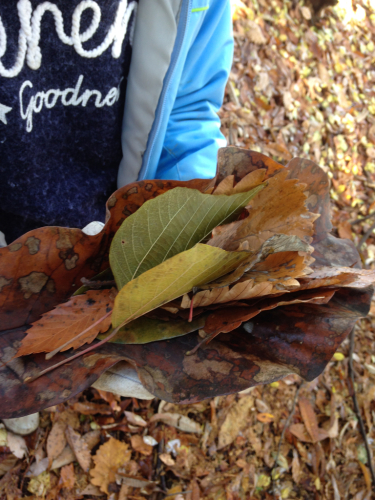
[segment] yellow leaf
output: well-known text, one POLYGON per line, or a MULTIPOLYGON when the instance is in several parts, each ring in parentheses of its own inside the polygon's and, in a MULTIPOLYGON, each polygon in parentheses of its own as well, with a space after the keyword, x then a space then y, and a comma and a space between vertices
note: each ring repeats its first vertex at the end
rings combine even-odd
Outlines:
POLYGON ((37 498, 44 497, 50 489, 51 484, 50 477, 50 471, 46 471, 31 479, 29 484, 27 488, 30 493, 34 494, 37 498))
POLYGON ((194 287, 207 283, 229 272, 235 268, 245 259, 249 256, 248 252, 227 252, 221 249, 198 243, 196 246, 171 258, 146 272, 128 283, 121 289, 116 298, 112 316, 112 325, 117 327, 135 319, 160 306, 190 291, 194 287))
POLYGON ((341 361, 345 359, 345 357, 342 353, 338 352, 337 352, 333 355, 333 359, 337 361, 341 361))
POLYGON ((108 494, 108 485, 115 482, 116 478, 115 476, 119 468, 124 466, 131 458, 131 452, 128 448, 128 445, 111 437, 110 439, 99 448, 96 454, 93 458, 95 466, 90 472, 91 477, 92 475, 91 483, 99 487, 102 492, 108 494))

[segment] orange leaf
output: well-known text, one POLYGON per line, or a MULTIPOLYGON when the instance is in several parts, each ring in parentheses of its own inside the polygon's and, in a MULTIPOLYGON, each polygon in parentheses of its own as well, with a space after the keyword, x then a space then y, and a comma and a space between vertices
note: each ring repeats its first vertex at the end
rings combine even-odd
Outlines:
POLYGON ((61 487, 66 489, 71 490, 73 489, 75 484, 76 478, 74 471, 74 469, 73 464, 70 464, 63 467, 62 466, 60 478, 59 484, 60 482, 61 486, 61 487))
POLYGON ((153 451, 153 447, 152 446, 145 443, 141 435, 135 435, 130 437, 130 441, 131 439, 131 445, 134 451, 136 451, 142 454, 147 456, 151 455, 153 451))
POLYGON ((371 480, 371 476, 368 468, 360 461, 359 460, 359 464, 361 468, 362 472, 364 476, 365 481, 367 490, 370 491, 371 491, 371 484, 372 484, 371 480))
POLYGON ((107 331, 111 323, 110 316, 91 328, 83 336, 76 340, 75 337, 96 322, 107 313, 112 310, 115 296, 115 290, 103 289, 105 290, 90 290, 85 294, 73 297, 68 302, 61 304, 51 311, 46 313, 27 330, 28 335, 23 340, 17 354, 17 357, 30 354, 42 352, 51 352, 66 343, 67 341, 72 340, 73 341, 61 350, 76 349, 86 343, 91 343, 96 337, 100 333, 107 331))
POLYGON ((262 423, 268 423, 273 422, 275 418, 274 415, 273 415, 269 413, 260 413, 258 414, 257 415, 257 420, 261 422, 262 423))
POLYGON ((115 439, 112 437, 99 448, 96 454, 93 458, 95 466, 90 472, 91 477, 92 475, 91 483, 99 487, 101 491, 108 494, 108 487, 110 483, 115 483, 117 470, 121 467, 124 467, 126 463, 130 460, 131 452, 128 448, 128 445, 115 439))

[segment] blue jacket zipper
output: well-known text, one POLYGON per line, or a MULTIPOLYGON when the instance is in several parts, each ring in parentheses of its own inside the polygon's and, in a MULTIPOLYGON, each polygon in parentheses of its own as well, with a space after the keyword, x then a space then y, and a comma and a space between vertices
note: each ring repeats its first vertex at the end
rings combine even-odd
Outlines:
POLYGON ((143 162, 138 179, 140 180, 149 178, 148 173, 150 159, 154 148, 155 140, 159 131, 159 127, 164 111, 170 85, 181 51, 190 17, 190 10, 191 0, 182 0, 179 22, 178 21, 177 34, 175 44, 171 58, 171 62, 167 72, 166 79, 161 94, 157 108, 154 121, 143 158, 143 162))

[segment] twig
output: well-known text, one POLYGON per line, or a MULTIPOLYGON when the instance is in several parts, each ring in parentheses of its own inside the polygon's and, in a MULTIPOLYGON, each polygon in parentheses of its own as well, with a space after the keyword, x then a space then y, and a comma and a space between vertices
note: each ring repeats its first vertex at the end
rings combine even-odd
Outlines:
POLYGON ((362 246, 367 240, 371 235, 373 231, 375 228, 375 221, 368 230, 362 237, 360 241, 357 246, 357 249, 360 250, 362 246))
POLYGON ((84 277, 82 278, 81 279, 81 283, 86 287, 92 289, 99 289, 104 286, 114 286, 116 285, 115 280, 99 281, 101 280, 96 281, 92 281, 84 277))
POLYGON ((349 393, 352 397, 354 408, 359 424, 361 434, 365 445, 367 456, 368 465, 370 470, 372 481, 372 488, 375 492, 375 473, 374 469, 369 445, 364 424, 363 420, 361 416, 357 398, 356 396, 355 387, 353 360, 354 344, 355 337, 355 333, 354 327, 350 334, 349 353, 349 365, 348 370, 349 374, 348 385, 349 393))
POLYGON ((87 328, 76 336, 54 350, 50 352, 45 355, 45 359, 48 360, 50 359, 62 350, 85 334, 91 329, 99 324, 105 319, 112 313, 112 310, 111 310, 94 323, 87 328))
POLYGON ((375 216, 375 211, 361 218, 359 218, 350 222, 350 225, 354 225, 362 222, 374 216, 375 216))
POLYGON ((287 428, 289 427, 294 414, 300 391, 304 384, 304 382, 303 381, 299 387, 298 387, 294 396, 292 408, 284 426, 279 440, 278 447, 276 455, 274 464, 271 471, 271 479, 273 487, 272 490, 273 490, 273 494, 274 500, 276 500, 276 495, 275 491, 274 482, 273 472, 277 465, 278 458, 280 453, 281 446, 283 442, 287 428))

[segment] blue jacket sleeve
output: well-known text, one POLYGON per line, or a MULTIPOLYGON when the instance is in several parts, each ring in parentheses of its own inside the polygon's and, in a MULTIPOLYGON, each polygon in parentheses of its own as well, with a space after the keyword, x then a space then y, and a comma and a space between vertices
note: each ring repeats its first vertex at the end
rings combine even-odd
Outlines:
POLYGON ((217 150, 227 144, 220 130, 220 120, 217 113, 222 103, 226 84, 231 67, 233 55, 233 41, 230 2, 226 0, 214 0, 204 2, 205 6, 201 8, 202 0, 193 0, 192 9, 190 13, 190 32, 192 36, 182 71, 176 95, 168 121, 162 149, 156 172, 155 178, 186 180, 194 178, 210 178, 216 174, 217 150))

